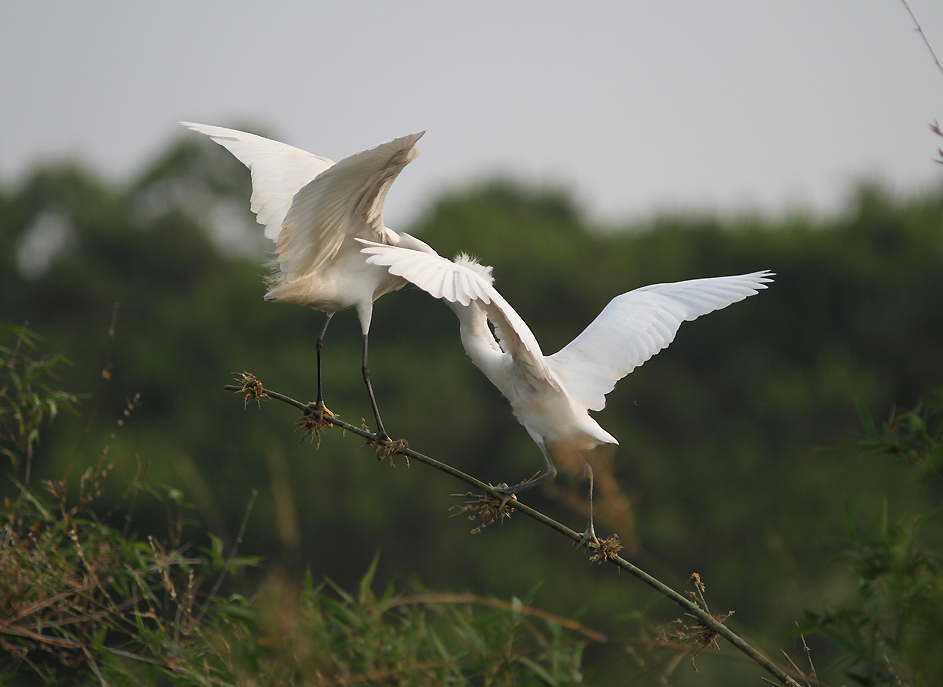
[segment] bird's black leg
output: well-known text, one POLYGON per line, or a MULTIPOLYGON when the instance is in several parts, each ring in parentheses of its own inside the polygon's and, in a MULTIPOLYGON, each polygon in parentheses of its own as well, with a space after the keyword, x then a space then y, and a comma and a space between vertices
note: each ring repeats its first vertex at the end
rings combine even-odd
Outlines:
POLYGON ((363 336, 363 359, 362 370, 363 376, 377 424, 377 433, 376 431, 377 440, 383 440, 392 441, 385 429, 381 419, 371 382, 368 363, 368 337, 365 333, 363 336))
POLYGON ((323 402, 322 377, 322 359, 323 343, 326 332, 334 313, 328 312, 323 326, 316 343, 317 365, 317 395, 316 406, 323 411, 329 412, 323 402))

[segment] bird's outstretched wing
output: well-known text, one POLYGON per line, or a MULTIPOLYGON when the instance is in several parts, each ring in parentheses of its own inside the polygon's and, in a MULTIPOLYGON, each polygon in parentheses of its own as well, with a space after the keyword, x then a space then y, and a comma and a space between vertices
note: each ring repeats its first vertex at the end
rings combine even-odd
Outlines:
POLYGON ((265 225, 265 236, 277 243, 283 223, 296 193, 313 179, 334 164, 331 160, 279 142, 252 134, 232 129, 189 122, 180 122, 183 126, 206 135, 225 148, 250 169, 253 189, 251 200, 251 211, 256 214, 258 223, 265 225))
POLYGON ((468 306, 475 300, 482 305, 491 321, 500 332, 501 344, 514 359, 517 365, 525 368, 556 386, 537 341, 529 327, 491 283, 490 270, 464 256, 457 261, 452 261, 437 255, 357 239, 365 246, 361 252, 367 256, 367 262, 387 267, 391 274, 402 277, 436 298, 468 306))
POLYGON ((590 410, 600 410, 605 407, 605 395, 612 391, 617 381, 645 362, 672 342, 681 324, 744 299, 765 288, 774 273, 764 271, 743 275, 700 279, 646 286, 615 297, 585 330, 563 349, 546 359, 574 400, 590 410))
POLYGON ((288 282, 292 282, 316 271, 326 262, 334 258, 348 235, 386 243, 382 213, 384 201, 391 185, 403 168, 419 155, 415 146, 424 132, 398 138, 343 159, 308 184, 297 193, 286 217, 277 244, 278 261, 288 282))

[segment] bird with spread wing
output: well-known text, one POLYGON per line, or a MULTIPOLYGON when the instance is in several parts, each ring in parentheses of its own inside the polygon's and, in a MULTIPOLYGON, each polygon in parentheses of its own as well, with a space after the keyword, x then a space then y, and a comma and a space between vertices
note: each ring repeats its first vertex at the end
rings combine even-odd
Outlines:
MULTIPOLYGON (((409 281, 450 306, 459 318, 461 340, 470 358, 509 401, 514 414, 538 446, 547 464, 545 473, 513 486, 500 485, 507 497, 556 476, 553 458, 566 454, 578 456, 602 444, 618 444, 617 440, 590 416, 589 411, 603 410, 606 396, 620 380, 672 342, 681 324, 754 295, 773 279, 770 271, 645 286, 615 297, 580 335, 558 352, 545 357, 532 331, 493 285, 492 269, 462 254, 453 261, 434 255, 361 240, 368 264, 387 267, 390 273, 409 281)), ((584 461, 590 481, 590 515, 583 541, 597 541, 592 522, 592 472, 584 461)))
POLYGON ((424 132, 401 137, 336 162, 285 144, 242 131, 181 121, 185 127, 204 134, 228 150, 250 170, 252 185, 251 210, 265 227, 265 236, 275 242, 277 267, 269 278, 267 301, 294 303, 325 312, 327 317, 316 343, 318 384, 317 409, 330 414, 324 405, 322 387, 322 355, 324 335, 334 313, 355 307, 362 329, 362 373, 377 425, 377 438, 390 440, 380 416, 370 378, 368 360, 368 336, 375 299, 407 284, 406 280, 381 266, 367 263, 356 238, 435 255, 435 251, 417 238, 388 229, 383 222, 383 205, 389 189, 403 168, 418 156, 416 144, 424 132))

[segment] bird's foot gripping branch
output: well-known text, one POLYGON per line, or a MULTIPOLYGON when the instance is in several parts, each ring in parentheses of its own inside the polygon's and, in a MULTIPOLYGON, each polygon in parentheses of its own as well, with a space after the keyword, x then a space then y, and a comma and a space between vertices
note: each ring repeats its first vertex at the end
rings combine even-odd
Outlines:
MULTIPOLYGON (((375 439, 367 441, 366 446, 371 446, 377 453, 379 461, 388 461, 391 467, 395 467, 393 458, 397 455, 402 455, 406 461, 407 467, 409 467, 408 442, 404 439, 393 440, 391 439, 383 439, 378 436, 375 439)), ((363 428, 368 432, 369 431, 364 422, 363 428)))
POLYGON ((322 430, 329 425, 324 418, 338 418, 336 414, 330 411, 324 406, 323 402, 312 402, 307 405, 307 409, 296 421, 296 432, 302 433, 302 441, 307 438, 313 441, 316 439, 319 447, 322 430))

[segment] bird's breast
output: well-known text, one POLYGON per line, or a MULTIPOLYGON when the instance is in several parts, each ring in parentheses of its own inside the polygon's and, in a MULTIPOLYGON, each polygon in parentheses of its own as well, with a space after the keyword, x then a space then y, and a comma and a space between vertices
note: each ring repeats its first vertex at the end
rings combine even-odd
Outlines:
POLYGON ((357 261, 339 261, 333 262, 316 272, 291 282, 280 282, 266 294, 266 300, 293 303, 328 312, 336 312, 371 303, 381 296, 405 285, 404 280, 389 273, 387 268, 368 264, 361 259, 357 261))

